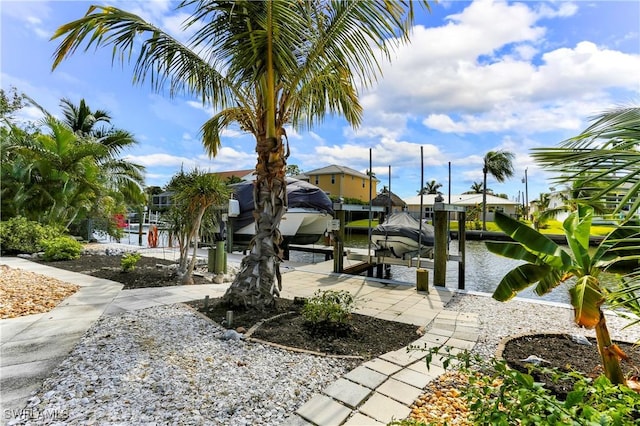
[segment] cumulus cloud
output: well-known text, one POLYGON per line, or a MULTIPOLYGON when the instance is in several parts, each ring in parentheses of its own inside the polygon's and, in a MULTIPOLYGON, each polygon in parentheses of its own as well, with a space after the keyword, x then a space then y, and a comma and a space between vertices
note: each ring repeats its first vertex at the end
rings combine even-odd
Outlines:
POLYGON ((350 143, 320 146, 316 146, 311 153, 299 154, 295 157, 302 161, 302 170, 310 170, 325 165, 333 164, 342 165, 347 164, 351 167, 360 170, 365 170, 369 168, 369 150, 371 149, 374 168, 387 167, 379 164, 391 164, 395 167, 409 169, 419 169, 420 163, 420 147, 423 146, 425 165, 441 165, 446 164, 445 157, 437 146, 429 144, 421 144, 404 141, 399 141, 389 138, 382 138, 369 146, 350 143))
POLYGON ((139 155, 128 155, 123 158, 126 160, 149 168, 156 167, 179 167, 184 166, 188 168, 196 167, 199 163, 196 159, 163 153, 153 153, 155 154, 139 155))
POLYGON ((192 168, 197 167, 211 169, 219 171, 231 169, 236 169, 249 168, 255 165, 255 155, 248 154, 229 147, 222 147, 218 154, 215 158, 209 158, 209 156, 203 153, 192 157, 183 156, 166 153, 154 153, 142 155, 128 155, 124 157, 127 160, 144 166, 149 168, 162 167, 179 167, 192 168))
POLYGON ((545 4, 507 3, 502 1, 480 0, 472 3, 461 12, 450 15, 445 25, 431 28, 415 26, 411 45, 401 47, 393 64, 385 65, 383 81, 363 97, 363 104, 367 106, 365 121, 361 130, 346 135, 372 137, 385 131, 378 124, 384 115, 397 114, 398 119, 395 126, 384 127, 403 130, 403 123, 413 117, 421 117, 425 126, 442 132, 471 133, 490 131, 548 131, 556 129, 576 129, 582 124, 584 108, 572 109, 568 108, 584 101, 591 105, 600 105, 594 110, 588 111, 587 116, 602 108, 610 89, 625 90, 638 93, 638 76, 640 72, 640 56, 602 47, 590 41, 581 41, 572 46, 548 50, 545 27, 540 24, 541 19, 564 19, 578 12, 577 4, 566 2, 545 4))

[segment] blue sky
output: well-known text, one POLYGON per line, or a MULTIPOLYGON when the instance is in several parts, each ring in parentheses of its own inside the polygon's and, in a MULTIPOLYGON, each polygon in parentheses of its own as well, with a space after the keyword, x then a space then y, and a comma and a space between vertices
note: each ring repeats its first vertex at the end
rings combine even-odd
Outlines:
MULTIPOLYGON (((522 179, 527 168, 529 201, 549 190, 548 172, 541 171, 528 155, 531 148, 552 146, 584 129, 593 115, 614 106, 640 103, 640 1, 514 2, 483 0, 432 3, 432 13, 420 12, 411 45, 399 48, 376 86, 360 94, 365 113, 361 127, 352 130, 341 118, 327 117, 324 123, 306 134, 288 130, 292 152, 289 162, 306 171, 332 164, 345 165, 364 172, 369 166, 369 148, 373 153, 373 168, 383 185, 387 185, 389 164, 392 170, 392 190, 402 197, 413 197, 420 187, 420 146, 424 151, 424 177, 442 183, 445 194, 448 189, 448 166, 451 162, 451 193, 467 192, 474 181, 482 181, 482 157, 490 150, 504 149, 515 153, 515 176, 501 185, 490 178, 488 188, 514 199, 525 189, 522 179)), ((0 1, 1 29, 0 83, 5 90, 14 85, 56 115, 60 115, 59 100, 66 97, 77 103, 83 97, 92 108, 109 110, 116 126, 133 132, 140 143, 126 157, 147 167, 146 184, 163 186, 183 165, 187 170, 197 166, 212 171, 247 169, 255 167, 254 138, 231 128, 223 137, 223 147, 216 159, 208 159, 202 147, 198 130, 214 111, 193 99, 152 92, 150 84, 132 85, 131 66, 112 65, 109 48, 77 53, 52 72, 51 67, 56 41, 48 41, 58 26, 83 16, 90 4, 110 4, 140 15, 182 39, 186 36, 179 30, 185 15, 173 9, 178 2, 164 1, 0 1)), ((35 109, 22 111, 24 118, 37 118, 35 109)))

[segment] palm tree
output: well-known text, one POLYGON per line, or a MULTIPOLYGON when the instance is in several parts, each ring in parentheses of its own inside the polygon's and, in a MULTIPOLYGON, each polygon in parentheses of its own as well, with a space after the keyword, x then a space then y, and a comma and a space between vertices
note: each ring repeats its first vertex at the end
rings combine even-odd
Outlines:
MULTIPOLYGON (((640 144, 640 106, 626 106, 607 110, 593 117, 591 125, 580 134, 561 143, 559 147, 534 149, 531 156, 541 165, 557 173, 556 182, 567 184, 576 191, 583 191, 578 200, 599 203, 614 201, 613 214, 621 215, 629 224, 633 224, 633 218, 640 207, 640 198, 638 194, 640 187, 640 152, 637 148, 640 144)), ((636 274, 624 277, 621 287, 611 295, 611 299, 618 305, 640 317, 640 276, 636 274)), ((637 232, 626 237, 626 244, 638 246, 640 242, 637 232)))
POLYGON ((64 124, 51 115, 46 115, 41 124, 43 131, 32 134, 13 125, 7 138, 3 138, 3 156, 11 159, 11 166, 2 169, 3 197, 10 193, 12 198, 8 201, 14 205, 14 213, 43 223, 60 225, 66 228, 80 215, 92 209, 101 189, 101 170, 94 160, 105 155, 106 151, 104 147, 79 137, 64 124))
POLYGON ((482 215, 483 219, 482 230, 486 230, 486 201, 487 175, 492 175, 499 183, 512 176, 514 171, 512 161, 514 157, 514 154, 508 151, 498 150, 500 151, 490 151, 484 156, 483 163, 483 210, 482 215))
MULTIPOLYGON (((474 194, 479 194, 483 193, 483 189, 484 187, 482 182, 473 182, 471 186, 471 191, 465 193, 474 194)), ((492 190, 488 189, 489 192, 492 190)))
POLYGON ((111 117, 106 111, 99 110, 93 111, 89 108, 84 99, 80 99, 80 103, 77 107, 72 101, 67 98, 62 98, 61 104, 64 120, 72 129, 75 132, 80 132, 80 134, 91 135, 97 131, 96 124, 103 123, 110 123, 111 117))
POLYGON ((301 130, 311 128, 328 113, 339 114, 355 127, 361 122, 362 109, 355 86, 357 82, 367 86, 373 83, 380 70, 376 47, 387 60, 394 46, 408 41, 409 30, 414 18, 414 5, 411 1, 383 2, 356 1, 327 3, 323 1, 279 2, 184 0, 178 8, 193 7, 191 15, 185 22, 185 27, 197 28, 189 44, 185 45, 137 16, 113 7, 92 6, 84 17, 60 27, 53 38, 65 36, 55 52, 54 68, 87 40, 87 46, 112 46, 114 59, 122 61, 133 53, 135 47, 137 56, 133 72, 135 81, 142 82, 150 78, 152 86, 158 90, 168 85, 170 94, 185 92, 220 110, 203 127, 203 143, 209 154, 215 157, 220 146, 220 132, 234 122, 256 138, 257 165, 254 192, 255 211, 260 213, 256 220, 256 236, 234 282, 224 296, 229 305, 262 307, 273 304, 281 288, 279 269, 281 236, 278 228, 286 207, 286 160, 289 154, 285 124, 301 130))
MULTIPOLYGON (((132 182, 143 188, 144 180, 143 173, 144 167, 119 158, 121 152, 138 143, 132 133, 125 130, 114 128, 111 124, 112 118, 108 112, 101 110, 92 111, 83 98, 77 107, 69 99, 63 98, 61 104, 65 123, 75 132, 84 137, 88 137, 107 148, 108 155, 100 159, 100 164, 114 189, 120 187, 124 188, 132 182)), ((128 201, 137 207, 134 198, 128 201)))
MULTIPOLYGON (((102 139, 81 131, 74 130, 70 124, 56 118, 30 98, 23 97, 44 114, 40 128, 21 129, 9 119, 5 119, 8 131, 2 138, 2 210, 7 216, 22 215, 32 220, 68 227, 77 219, 108 215, 120 208, 124 210, 123 203, 129 193, 134 199, 141 192, 142 174, 143 168, 118 158, 113 144, 105 144, 102 139), (135 185, 137 189, 133 190, 129 185, 135 185)), ((104 230, 115 236, 115 228, 106 223, 104 230)))
POLYGON ((211 206, 222 205, 228 201, 230 191, 226 183, 214 174, 206 173, 196 169, 189 173, 181 172, 173 177, 168 187, 174 194, 172 201, 173 217, 177 220, 173 232, 177 235, 180 242, 180 256, 178 268, 178 273, 183 284, 193 284, 192 274, 194 269, 201 225, 205 213, 211 206), (190 261, 188 257, 188 251, 193 246, 193 251, 190 261))
POLYGON ((439 188, 441 188, 443 184, 438 183, 434 180, 432 180, 428 182, 425 182, 425 186, 420 190, 418 191, 418 195, 429 194, 436 194, 440 193, 439 188))

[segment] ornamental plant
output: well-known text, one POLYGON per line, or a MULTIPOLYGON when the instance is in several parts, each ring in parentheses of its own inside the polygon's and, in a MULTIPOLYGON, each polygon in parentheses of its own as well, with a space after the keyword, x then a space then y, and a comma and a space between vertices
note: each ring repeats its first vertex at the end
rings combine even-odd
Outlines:
POLYGON ((141 258, 141 254, 136 252, 128 253, 123 254, 120 263, 122 272, 126 272, 133 271, 141 258))
POLYGON ((41 243, 44 249, 44 260, 51 261, 72 260, 80 257, 82 249, 82 244, 77 241, 73 238, 68 236, 63 236, 42 240, 41 243))
POLYGON ((347 291, 343 290, 339 291, 327 290, 323 291, 317 290, 312 297, 306 301, 302 309, 301 313, 306 322, 316 327, 327 326, 333 328, 338 328, 346 326, 351 318, 351 314, 355 307, 355 301, 352 295, 347 291))
POLYGON ((426 358, 427 368, 431 364, 434 355, 440 354, 444 369, 454 366, 468 378, 469 385, 460 389, 462 396, 469 408, 469 418, 474 424, 487 425, 614 425, 627 425, 636 424, 640 415, 640 394, 625 386, 612 384, 604 375, 592 380, 577 372, 568 372, 531 365, 529 372, 522 372, 508 367, 504 360, 488 359, 466 351, 453 354, 449 348, 434 347, 428 349, 420 348, 429 351, 426 358), (532 375, 535 371, 550 378, 555 382, 574 383, 565 400, 560 399, 541 383, 535 381, 532 375))
POLYGON ((535 284, 535 293, 540 296, 549 292, 571 278, 576 279, 569 291, 574 312, 574 320, 577 325, 595 330, 598 348, 606 377, 614 384, 625 384, 626 380, 620 367, 620 360, 627 357, 611 339, 602 309, 608 291, 599 279, 600 272, 605 269, 614 270, 624 267, 630 268, 637 267, 640 256, 636 253, 640 239, 639 226, 628 221, 606 236, 593 255, 589 254, 589 240, 593 211, 592 207, 581 205, 562 223, 571 255, 550 239, 525 224, 500 213, 496 214, 495 223, 515 241, 509 242, 499 242, 487 241, 486 246, 492 253, 526 262, 506 274, 502 279, 493 294, 493 298, 500 301, 508 301, 524 289, 535 284))
POLYGON ((56 227, 48 225, 43 225, 36 221, 31 221, 21 216, 16 216, 6 221, 0 222, 0 246, 3 254, 14 254, 25 253, 30 254, 38 252, 43 249, 42 240, 61 236, 62 232, 56 227))

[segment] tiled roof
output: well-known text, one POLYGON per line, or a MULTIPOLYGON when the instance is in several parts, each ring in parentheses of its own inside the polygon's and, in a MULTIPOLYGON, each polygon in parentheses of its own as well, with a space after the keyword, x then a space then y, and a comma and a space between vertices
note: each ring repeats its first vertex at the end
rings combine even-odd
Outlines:
MULTIPOLYGON (((307 176, 316 175, 339 174, 343 174, 350 175, 367 179, 370 177, 365 173, 363 173, 351 168, 344 166, 335 165, 331 165, 325 167, 303 172, 307 176)), ((374 176, 374 180, 379 181, 374 176)))

